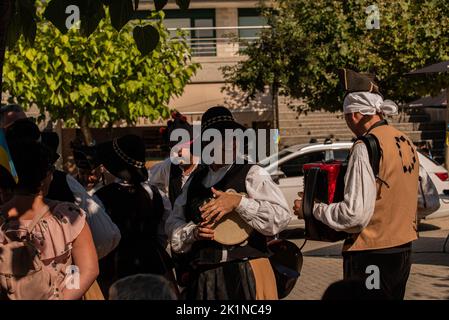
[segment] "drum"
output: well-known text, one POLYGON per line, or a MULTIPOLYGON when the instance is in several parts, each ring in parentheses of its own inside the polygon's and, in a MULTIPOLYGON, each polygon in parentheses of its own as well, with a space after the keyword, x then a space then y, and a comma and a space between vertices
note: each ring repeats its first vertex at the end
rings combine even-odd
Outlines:
MULTIPOLYGON (((225 245, 236 245, 244 243, 249 237, 253 229, 253 228, 244 221, 237 212, 233 211, 233 212, 227 214, 219 221, 213 226, 214 232, 214 240, 219 243, 225 245)), ((229 188, 226 192, 237 194, 235 190, 229 188)), ((245 193, 239 193, 243 196, 247 196, 245 193)))
POLYGON ((342 201, 344 197, 344 178, 347 166, 346 162, 335 161, 328 163, 313 163, 304 165, 304 195, 303 208, 305 224, 305 239, 329 242, 333 242, 345 239, 349 236, 347 233, 334 230, 315 218, 313 214, 314 203, 317 201, 328 204, 342 201))

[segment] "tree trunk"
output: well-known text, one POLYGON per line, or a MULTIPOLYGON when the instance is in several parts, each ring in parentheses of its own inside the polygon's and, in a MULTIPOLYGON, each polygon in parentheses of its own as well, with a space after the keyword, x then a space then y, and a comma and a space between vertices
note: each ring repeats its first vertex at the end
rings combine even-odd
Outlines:
POLYGON ((93 145, 94 141, 92 137, 91 131, 89 127, 89 121, 87 116, 86 115, 82 115, 80 119, 80 126, 81 132, 83 136, 84 142, 86 146, 90 146, 93 145))
POLYGON ((0 100, 1 102, 2 84, 3 67, 5 54, 6 46, 7 31, 11 14, 12 5, 11 0, 0 0, 0 100))

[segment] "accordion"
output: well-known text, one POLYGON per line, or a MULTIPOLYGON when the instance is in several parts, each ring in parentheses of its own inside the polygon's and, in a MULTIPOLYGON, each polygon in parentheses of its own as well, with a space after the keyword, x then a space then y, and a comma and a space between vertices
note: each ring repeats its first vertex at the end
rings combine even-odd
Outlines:
POLYGON ((334 242, 348 238, 347 233, 334 230, 315 218, 313 214, 314 203, 317 201, 328 204, 342 201, 344 197, 344 178, 348 163, 339 161, 333 161, 325 163, 311 163, 303 165, 304 173, 304 189, 303 208, 305 224, 305 235, 306 239, 319 241, 334 242))

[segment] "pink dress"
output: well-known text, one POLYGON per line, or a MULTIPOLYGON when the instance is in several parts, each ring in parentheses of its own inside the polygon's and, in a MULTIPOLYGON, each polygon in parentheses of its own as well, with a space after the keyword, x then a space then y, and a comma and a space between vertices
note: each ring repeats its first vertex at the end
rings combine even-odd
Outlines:
MULTIPOLYGON (((34 244, 39 251, 43 262, 48 271, 53 274, 52 279, 54 279, 53 288, 53 294, 50 300, 58 300, 63 299, 63 291, 66 285, 66 280, 70 274, 76 267, 72 266, 72 255, 71 257, 72 244, 84 227, 86 222, 86 215, 84 211, 72 203, 60 202, 50 204, 50 212, 37 224, 32 233, 34 237, 34 244)), ((11 230, 16 230, 19 236, 24 235, 26 227, 31 223, 31 220, 20 220, 15 219, 7 222, 6 227, 11 238, 11 230)), ((6 242, 3 230, 0 230, 0 243, 6 242)))

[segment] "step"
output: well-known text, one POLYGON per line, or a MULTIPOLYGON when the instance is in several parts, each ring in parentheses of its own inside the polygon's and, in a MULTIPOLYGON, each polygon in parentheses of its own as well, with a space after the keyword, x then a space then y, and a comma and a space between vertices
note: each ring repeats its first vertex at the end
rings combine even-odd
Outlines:
MULTIPOLYGON (((345 123, 344 117, 336 115, 320 115, 314 114, 306 116, 302 115, 298 116, 297 114, 293 113, 279 113, 279 122, 288 121, 311 122, 341 121, 345 123)), ((404 115, 402 116, 396 116, 387 118, 390 122, 395 123, 406 123, 411 122, 415 123, 420 122, 430 122, 430 117, 426 115, 404 115)))
MULTIPOLYGON (((327 128, 342 129, 347 129, 347 124, 342 121, 334 121, 316 122, 308 123, 293 121, 287 121, 285 120, 280 122, 280 126, 281 130, 286 130, 302 128, 307 129, 327 128)), ((391 123, 396 129, 403 131, 410 131, 439 130, 444 131, 445 126, 444 123, 436 122, 412 123, 405 122, 407 123, 391 123)))
MULTIPOLYGON (((308 134, 301 134, 281 135, 281 141, 290 140, 295 140, 302 141, 300 143, 307 143, 313 138, 320 140, 321 139, 325 139, 332 136, 334 140, 338 139, 342 141, 345 140, 351 140, 353 134, 349 132, 339 132, 335 133, 324 131, 326 130, 321 130, 314 133, 308 134)), ((431 131, 429 132, 415 131, 405 132, 405 134, 413 141, 418 141, 434 139, 440 139, 445 136, 438 132, 431 131)))
MULTIPOLYGON (((281 127, 280 132, 281 136, 284 135, 289 135, 287 136, 305 134, 310 135, 333 134, 350 132, 350 129, 345 126, 343 127, 321 126, 313 126, 315 127, 307 126, 301 127, 281 127)), ((419 132, 428 139, 434 139, 435 137, 444 136, 444 130, 420 130, 411 126, 404 126, 404 128, 397 127, 398 129, 407 134, 411 133, 415 133, 419 132)))
POLYGON ((280 112, 279 115, 279 120, 303 119, 321 119, 325 118, 330 119, 340 119, 345 120, 342 114, 319 113, 310 113, 306 115, 304 114, 300 114, 293 112, 280 112))
MULTIPOLYGON (((317 112, 299 113, 292 111, 285 112, 281 111, 279 113, 279 119, 302 118, 339 118, 343 119, 344 117, 343 113, 339 112, 334 113, 326 112, 317 112)), ((395 115, 387 118, 394 119, 399 119, 420 118, 426 120, 430 119, 430 116, 427 114, 407 114, 403 113, 401 114, 395 115)))
POLYGON ((282 129, 281 128, 280 133, 281 137, 284 136, 306 135, 312 136, 317 135, 321 136, 334 134, 349 134, 352 132, 347 128, 348 127, 339 129, 331 128, 324 127, 311 129, 311 128, 304 127, 302 128, 293 128, 288 130, 282 129))
MULTIPOLYGON (((407 108, 408 109, 403 109, 398 112, 400 114, 406 114, 411 115, 409 114, 418 115, 427 115, 426 111, 420 108, 413 109, 407 108)), ((291 108, 286 104, 285 104, 281 102, 279 104, 279 112, 294 112, 296 113, 297 111, 291 108)), ((338 110, 334 112, 326 111, 328 110, 320 109, 322 110, 308 111, 306 112, 310 114, 315 113, 327 114, 336 113, 343 113, 342 111, 338 110)), ((301 112, 305 113, 305 110, 301 112)))

